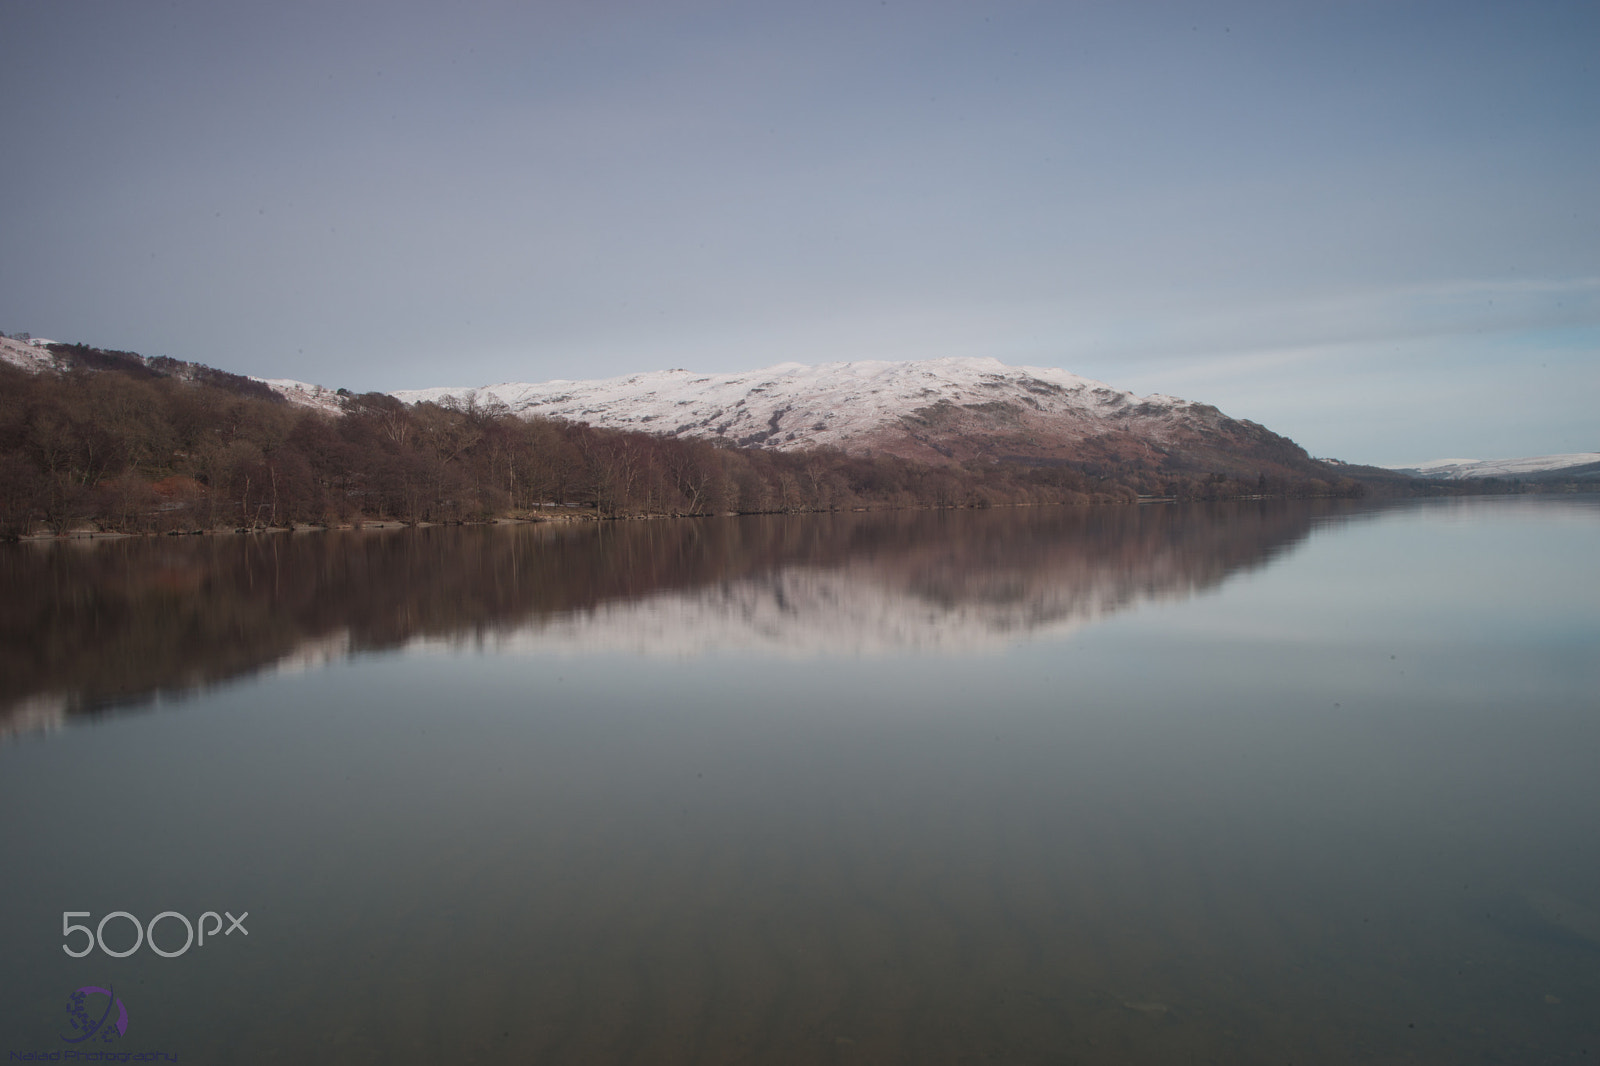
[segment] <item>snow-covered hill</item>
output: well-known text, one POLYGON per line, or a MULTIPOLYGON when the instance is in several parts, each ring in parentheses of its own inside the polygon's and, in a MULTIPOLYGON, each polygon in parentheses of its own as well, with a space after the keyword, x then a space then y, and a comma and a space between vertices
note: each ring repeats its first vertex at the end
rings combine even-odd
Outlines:
POLYGON ((1576 453, 1509 459, 1484 460, 1462 459, 1441 459, 1409 467, 1393 467, 1399 472, 1427 478, 1455 480, 1474 478, 1512 478, 1554 473, 1600 464, 1600 452, 1588 453, 1576 453))
MULTIPOLYGON (((744 446, 795 449, 831 446, 855 453, 894 455, 926 463, 1007 460, 1114 470, 1128 468, 1238 477, 1328 477, 1331 471, 1292 442, 1252 422, 1231 418, 1211 406, 1168 395, 1141 396, 1058 368, 1012 367, 990 358, 948 358, 916 362, 788 363, 744 373, 700 374, 677 368, 608 379, 410 390, 393 394, 407 403, 452 401, 500 405, 523 417, 546 416, 608 428, 721 440, 744 446)), ((289 379, 250 378, 180 361, 76 346, 45 348, 6 338, 0 358, 32 370, 69 365, 103 369, 128 368, 214 384, 245 395, 274 394, 292 403, 336 416, 343 410, 337 392, 289 379)))
POLYGON ((1229 418, 1210 406, 1167 395, 1142 396, 1061 369, 1009 366, 990 358, 949 358, 914 362, 788 363, 739 374, 703 374, 677 369, 607 379, 410 390, 393 394, 404 401, 497 403, 522 416, 544 416, 666 435, 722 439, 742 445, 783 449, 835 446, 853 452, 880 452, 933 462, 1005 457, 1049 461, 1132 463, 1178 469, 1229 470, 1253 477, 1258 470, 1319 476, 1326 472, 1293 443, 1253 423, 1229 418))
POLYGON ((950 358, 917 362, 789 363, 736 374, 698 374, 676 368, 601 380, 503 384, 475 388, 435 388, 395 392, 404 402, 455 400, 504 403, 513 413, 584 421, 604 427, 644 430, 661 434, 728 438, 740 443, 781 447, 848 446, 877 436, 885 424, 927 418, 927 411, 943 404, 965 409, 1011 404, 1028 413, 1071 416, 1088 424, 1099 424, 1142 407, 1175 410, 1193 405, 1170 395, 1143 397, 1058 369, 1008 366, 990 358, 950 358))

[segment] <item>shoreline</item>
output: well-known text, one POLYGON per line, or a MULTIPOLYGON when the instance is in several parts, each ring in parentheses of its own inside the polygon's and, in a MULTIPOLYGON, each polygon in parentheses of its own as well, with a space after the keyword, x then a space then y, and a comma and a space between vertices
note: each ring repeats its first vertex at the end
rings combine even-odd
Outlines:
POLYGON ((170 537, 298 534, 460 526, 527 525, 659 520, 917 511, 956 511, 1044 507, 1087 508, 1105 506, 1170 505, 1192 503, 1258 503, 1276 500, 1285 502, 1318 499, 1358 499, 1365 498, 1334 493, 1299 495, 1268 495, 1259 494, 1215 499, 1170 497, 1105 498, 1071 502, 1013 502, 1009 503, 856 507, 775 511, 740 511, 688 514, 654 513, 602 515, 593 512, 414 522, 395 519, 377 519, 335 524, 297 524, 290 526, 195 528, 130 532, 114 530, 77 529, 60 533, 38 532, 19 535, 13 542, 30 543, 170 537))

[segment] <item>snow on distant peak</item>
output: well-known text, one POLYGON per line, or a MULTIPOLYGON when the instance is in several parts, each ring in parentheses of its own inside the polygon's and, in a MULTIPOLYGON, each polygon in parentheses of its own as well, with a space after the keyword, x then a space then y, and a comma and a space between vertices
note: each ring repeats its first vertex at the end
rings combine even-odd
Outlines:
POLYGON ((723 437, 743 443, 781 447, 846 446, 904 418, 942 404, 972 409, 1005 402, 1042 415, 1070 414, 1082 419, 1115 414, 1143 405, 1171 408, 1191 406, 1176 397, 1142 397, 1058 368, 1014 367, 988 357, 956 357, 910 362, 866 361, 809 365, 791 362, 745 372, 700 374, 681 369, 645 372, 599 380, 501 384, 475 388, 432 388, 394 392, 405 403, 454 401, 503 404, 519 416, 544 416, 674 436, 723 437))
POLYGON ((1394 466, 1388 468, 1401 472, 1429 478, 1456 480, 1471 478, 1502 478, 1549 472, 1600 463, 1600 452, 1576 453, 1507 459, 1480 460, 1474 459, 1439 459, 1411 466, 1394 466))

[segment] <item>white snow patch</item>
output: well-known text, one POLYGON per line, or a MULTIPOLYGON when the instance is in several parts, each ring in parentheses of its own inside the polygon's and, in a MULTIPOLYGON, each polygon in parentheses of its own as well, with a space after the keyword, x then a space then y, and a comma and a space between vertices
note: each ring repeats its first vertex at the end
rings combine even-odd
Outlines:
POLYGON ((268 379, 252 376, 251 380, 261 382, 269 386, 275 392, 293 404, 323 411, 330 414, 339 414, 342 410, 337 393, 320 385, 311 384, 291 379, 268 379))
POLYGON ((526 417, 543 416, 674 436, 719 437, 783 447, 837 446, 943 401, 961 407, 1003 402, 1037 414, 1096 419, 1119 415, 1141 404, 1171 410, 1192 407, 1188 401, 1162 394, 1143 397, 1058 368, 1012 367, 991 358, 946 358, 911 362, 870 361, 808 365, 791 362, 741 373, 702 374, 680 369, 647 372, 593 381, 558 380, 539 383, 505 383, 474 388, 455 387, 402 390, 392 394, 406 403, 454 401, 505 405, 512 413, 526 417))
POLYGON ((1411 466, 1392 466, 1387 469, 1437 479, 1500 478, 1553 471, 1596 463, 1600 463, 1600 452, 1587 453, 1574 453, 1520 458, 1483 460, 1473 459, 1441 459, 1411 466))
POLYGON ((53 355, 46 346, 55 342, 39 338, 23 341, 7 337, 0 337, 0 361, 34 372, 52 368, 55 364, 53 355))

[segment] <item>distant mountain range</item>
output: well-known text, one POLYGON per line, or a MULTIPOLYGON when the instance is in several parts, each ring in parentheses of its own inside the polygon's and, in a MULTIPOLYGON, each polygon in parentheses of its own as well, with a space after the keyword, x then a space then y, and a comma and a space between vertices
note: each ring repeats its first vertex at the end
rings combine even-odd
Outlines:
POLYGON ((1548 477, 1571 478, 1600 478, 1600 451, 1510 459, 1481 460, 1461 459, 1443 459, 1408 467, 1391 467, 1395 472, 1421 478, 1459 480, 1484 478, 1537 480, 1548 477))

